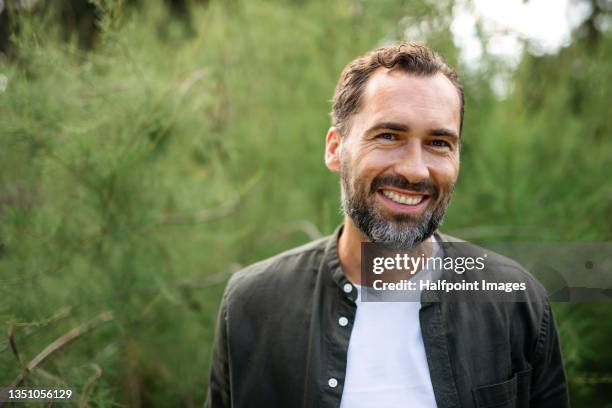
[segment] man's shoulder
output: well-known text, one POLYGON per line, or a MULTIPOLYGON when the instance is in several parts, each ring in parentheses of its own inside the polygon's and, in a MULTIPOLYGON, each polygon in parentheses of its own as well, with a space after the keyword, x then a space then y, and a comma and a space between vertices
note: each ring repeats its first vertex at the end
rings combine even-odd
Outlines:
MULTIPOLYGON (((446 234, 438 233, 445 249, 450 249, 456 256, 476 258, 479 257, 484 257, 485 275, 479 273, 471 275, 475 278, 482 278, 483 276, 493 281, 512 283, 525 283, 526 293, 531 300, 544 300, 547 296, 546 291, 542 284, 525 267, 515 260, 491 250, 453 236, 446 234)), ((464 276, 470 278, 467 272, 464 276)))
POLYGON ((322 261, 326 248, 333 236, 327 236, 294 248, 285 251, 247 266, 231 275, 227 288, 228 296, 236 292, 263 290, 269 291, 283 289, 290 285, 295 286, 304 281, 312 278, 322 261))

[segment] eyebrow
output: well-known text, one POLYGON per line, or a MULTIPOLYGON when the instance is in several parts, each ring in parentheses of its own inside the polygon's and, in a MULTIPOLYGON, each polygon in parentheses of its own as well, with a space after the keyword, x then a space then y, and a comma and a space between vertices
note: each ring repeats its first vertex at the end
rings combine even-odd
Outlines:
POLYGON ((368 129, 366 133, 370 133, 376 130, 385 129, 386 129, 403 132, 409 131, 410 129, 408 126, 397 122, 381 122, 374 125, 368 129))
POLYGON ((429 134, 433 136, 445 136, 450 137, 454 139, 459 140, 459 136, 453 131, 449 129, 443 128, 439 128, 437 129, 433 129, 429 131, 429 134))
MULTIPOLYGON (((410 130, 410 127, 404 124, 396 122, 381 122, 374 125, 368 129, 366 133, 369 134, 377 130, 385 129, 402 132, 406 132, 410 130)), ((433 136, 446 136, 454 139, 459 140, 459 137, 456 132, 446 128, 436 128, 428 131, 429 134, 433 136)))

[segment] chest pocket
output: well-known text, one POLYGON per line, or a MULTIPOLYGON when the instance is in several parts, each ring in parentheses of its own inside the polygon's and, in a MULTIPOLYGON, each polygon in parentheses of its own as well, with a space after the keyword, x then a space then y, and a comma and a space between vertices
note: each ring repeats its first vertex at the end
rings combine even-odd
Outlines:
POLYGON ((472 391, 476 407, 481 408, 518 408, 529 407, 529 393, 532 368, 516 373, 510 380, 495 384, 474 388, 472 391))

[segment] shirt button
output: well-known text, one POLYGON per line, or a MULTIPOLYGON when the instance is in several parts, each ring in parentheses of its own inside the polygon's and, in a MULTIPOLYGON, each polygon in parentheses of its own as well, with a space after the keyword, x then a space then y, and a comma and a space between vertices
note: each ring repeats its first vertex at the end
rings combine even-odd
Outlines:
POLYGON ((349 322, 347 318, 345 317, 340 317, 338 321, 339 325, 343 327, 347 326, 349 322))
POLYGON ((344 292, 348 294, 349 292, 350 294, 353 289, 353 286, 349 283, 345 283, 343 287, 344 292))
POLYGON ((338 384, 338 383, 337 379, 333 378, 331 378, 328 380, 328 384, 331 388, 335 388, 338 384))

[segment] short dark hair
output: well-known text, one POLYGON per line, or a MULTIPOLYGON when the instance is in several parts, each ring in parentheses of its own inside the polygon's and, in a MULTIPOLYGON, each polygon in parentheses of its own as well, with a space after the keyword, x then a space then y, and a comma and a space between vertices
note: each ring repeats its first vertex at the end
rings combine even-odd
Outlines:
POLYGON ((464 109, 464 97, 463 88, 459 81, 457 73, 444 62, 441 56, 426 46, 415 42, 402 42, 402 43, 386 46, 373 50, 349 63, 342 72, 333 96, 331 117, 333 126, 343 135, 348 131, 347 123, 351 116, 359 111, 362 97, 367 82, 375 70, 381 67, 389 69, 397 68, 416 75, 429 76, 439 72, 445 75, 455 87, 460 97, 460 133, 463 125, 464 109))

